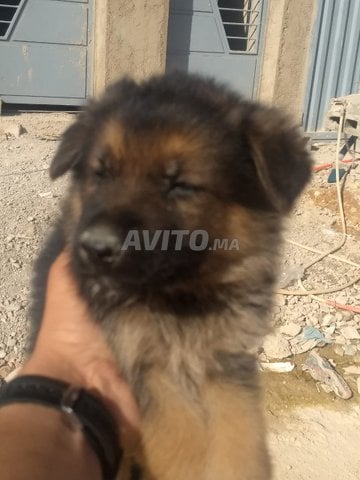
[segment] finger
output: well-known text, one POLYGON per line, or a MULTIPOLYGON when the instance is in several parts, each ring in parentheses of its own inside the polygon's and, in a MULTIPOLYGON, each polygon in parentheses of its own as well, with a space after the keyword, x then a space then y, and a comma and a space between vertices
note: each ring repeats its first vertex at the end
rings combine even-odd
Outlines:
POLYGON ((66 287, 72 290, 76 289, 76 284, 69 267, 70 263, 70 255, 68 251, 64 250, 55 260, 51 267, 49 272, 48 283, 48 288, 53 286, 54 283, 58 289, 58 282, 61 282, 62 287, 66 287))
POLYGON ((43 323, 43 327, 48 325, 49 323, 54 325, 60 321, 62 325, 70 324, 74 321, 76 325, 81 321, 90 317, 85 301, 79 295, 77 286, 69 267, 70 257, 67 252, 63 252, 57 257, 50 270, 47 285, 43 323))

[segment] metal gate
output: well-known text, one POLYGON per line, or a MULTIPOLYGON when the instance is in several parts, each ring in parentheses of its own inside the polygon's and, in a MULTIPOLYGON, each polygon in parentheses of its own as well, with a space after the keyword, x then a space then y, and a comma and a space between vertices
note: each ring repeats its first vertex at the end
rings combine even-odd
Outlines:
POLYGON ((256 96, 259 65, 262 40, 262 25, 265 15, 266 0, 170 0, 170 10, 168 34, 167 65, 167 70, 177 69, 202 73, 216 78, 229 84, 236 90, 251 99, 256 96))
POLYGON ((90 33, 92 20, 92 0, 0 0, 0 97, 4 102, 23 104, 81 105, 91 92, 90 73, 90 33))
MULTIPOLYGON (((304 113, 304 127, 307 132, 319 132, 323 131, 324 116, 328 108, 330 98, 360 92, 360 0, 319 0, 317 18, 314 28, 312 54, 304 113)), ((317 133, 321 137, 326 137, 325 134, 317 133)))

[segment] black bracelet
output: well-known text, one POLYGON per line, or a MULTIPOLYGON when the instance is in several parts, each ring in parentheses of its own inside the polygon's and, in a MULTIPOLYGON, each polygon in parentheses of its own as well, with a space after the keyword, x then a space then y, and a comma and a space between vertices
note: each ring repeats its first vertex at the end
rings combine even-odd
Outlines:
POLYGON ((72 426, 82 429, 92 448, 99 459, 104 480, 115 480, 118 471, 122 455, 119 443, 118 433, 114 419, 108 410, 98 398, 83 389, 72 386, 64 382, 42 376, 27 375, 16 378, 0 388, 0 406, 16 403, 28 403, 37 404, 57 409, 63 412, 65 417, 72 426))

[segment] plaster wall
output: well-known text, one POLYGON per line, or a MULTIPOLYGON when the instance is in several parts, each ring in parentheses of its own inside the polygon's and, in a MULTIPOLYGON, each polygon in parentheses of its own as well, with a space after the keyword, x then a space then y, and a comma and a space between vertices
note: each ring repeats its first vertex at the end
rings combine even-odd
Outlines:
POLYGON ((268 18, 265 36, 265 43, 259 90, 259 99, 277 106, 285 110, 299 123, 302 119, 303 107, 310 57, 312 28, 315 18, 317 0, 270 0, 268 14, 268 18))
POLYGON ((123 75, 129 75, 136 79, 142 79, 154 73, 165 71, 166 51, 169 0, 95 0, 94 70, 94 92, 97 96, 107 85, 123 75))
MULTIPOLYGON (((169 0, 95 0, 94 64, 93 87, 96 96, 110 83, 123 75, 129 75, 138 80, 155 73, 164 71, 166 61, 167 31, 169 8, 169 0)), ((266 22, 265 42, 259 81, 258 94, 259 100, 281 107, 296 119, 297 123, 301 122, 310 55, 312 26, 315 18, 317 0, 269 0, 266 22)))

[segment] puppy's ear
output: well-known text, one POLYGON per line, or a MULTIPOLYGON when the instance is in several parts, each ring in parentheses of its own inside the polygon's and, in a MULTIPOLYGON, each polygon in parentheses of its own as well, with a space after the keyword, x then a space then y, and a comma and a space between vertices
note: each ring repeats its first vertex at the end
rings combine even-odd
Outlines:
POLYGON ((276 109, 255 106, 242 121, 243 125, 242 130, 247 135, 247 139, 260 183, 264 191, 274 208, 281 213, 286 213, 290 211, 296 199, 310 178, 312 161, 306 147, 306 141, 301 134, 298 128, 294 127, 292 121, 276 109))
POLYGON ((68 128, 63 135, 59 146, 52 161, 50 168, 50 176, 53 180, 59 177, 71 169, 79 165, 87 153, 91 139, 90 129, 88 128, 86 124, 79 119, 79 120, 68 128))

